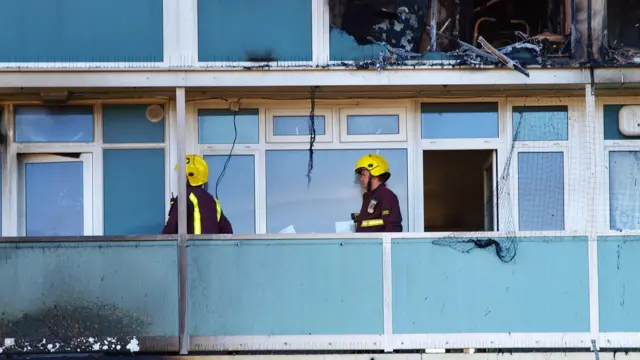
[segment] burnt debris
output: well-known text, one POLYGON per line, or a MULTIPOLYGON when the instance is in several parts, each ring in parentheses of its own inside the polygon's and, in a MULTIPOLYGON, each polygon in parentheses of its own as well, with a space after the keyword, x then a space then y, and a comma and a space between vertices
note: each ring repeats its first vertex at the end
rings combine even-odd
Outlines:
MULTIPOLYGON (((588 44, 580 26, 575 25, 581 19, 574 15, 574 8, 580 10, 587 1, 601 2, 605 0, 552 0, 542 1, 526 0, 329 0, 330 10, 330 24, 333 30, 352 37, 357 46, 382 45, 379 58, 355 63, 357 68, 369 68, 376 67, 380 70, 390 65, 401 64, 413 59, 417 65, 432 63, 441 58, 443 64, 455 66, 464 65, 480 66, 493 65, 511 68, 527 76, 526 66, 535 65, 545 67, 581 64, 581 53, 588 44)), ((639 56, 626 48, 617 52, 615 58, 619 61, 639 56)), ((603 53, 610 54, 607 48, 603 53)), ((633 0, 616 0, 620 2, 633 0)), ((640 35, 633 38, 640 39, 640 35)))

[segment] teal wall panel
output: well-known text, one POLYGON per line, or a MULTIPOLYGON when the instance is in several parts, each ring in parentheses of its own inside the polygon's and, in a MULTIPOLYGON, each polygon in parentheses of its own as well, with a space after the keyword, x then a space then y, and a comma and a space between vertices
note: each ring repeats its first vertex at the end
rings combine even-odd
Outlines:
POLYGON ((637 278, 640 271, 640 236, 611 236, 598 238, 598 263, 600 331, 605 332, 640 332, 640 309, 637 305, 640 301, 640 283, 637 278))
POLYGON ((226 61, 230 62, 245 61, 292 61, 296 62, 312 60, 312 0, 198 0, 198 53, 199 61, 226 61))
POLYGON ((382 248, 381 241, 360 239, 354 240, 262 240, 240 241, 192 241, 189 248, 189 335, 194 336, 274 335, 372 334, 383 334, 382 248))
POLYGON ((102 243, 15 244, 0 244, 0 282, 4 289, 0 294, 0 337, 33 338, 48 338, 58 336, 84 337, 113 336, 178 336, 178 308, 177 247, 174 242, 102 243))
POLYGON ((3 50, 0 54, 0 62, 161 62, 163 58, 163 0, 55 0, 2 0, 0 4, 0 46, 3 50))
POLYGON ((169 200, 165 194, 165 149, 105 149, 103 153, 104 183, 104 235, 143 235, 160 234, 167 218, 165 207, 169 200), (142 186, 137 186, 136 179, 143 179, 142 186))
POLYGON ((466 253, 432 243, 434 239, 408 239, 394 240, 392 244, 393 327, 395 334, 430 333, 550 332, 589 332, 589 291, 588 250, 586 237, 564 238, 519 238, 517 254, 512 262, 504 263, 499 260, 493 249, 476 249, 466 253))

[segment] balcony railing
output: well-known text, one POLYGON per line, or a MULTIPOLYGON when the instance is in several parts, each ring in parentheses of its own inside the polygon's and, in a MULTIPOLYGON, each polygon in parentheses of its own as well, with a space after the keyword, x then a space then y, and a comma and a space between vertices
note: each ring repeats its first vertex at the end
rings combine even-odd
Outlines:
POLYGON ((221 237, 189 237, 186 267, 179 267, 177 236, 70 238, 5 238, 0 240, 0 339, 2 353, 31 352, 178 351, 181 306, 188 308, 184 319, 189 351, 357 350, 386 351, 433 348, 591 348, 593 339, 602 348, 640 347, 640 282, 636 279, 640 269, 640 236, 591 237, 575 235, 517 237, 518 251, 513 261, 503 263, 492 249, 476 249, 466 252, 435 244, 428 234, 330 234, 322 235, 265 235, 221 237), (179 281, 187 278, 187 298, 179 298, 179 281))

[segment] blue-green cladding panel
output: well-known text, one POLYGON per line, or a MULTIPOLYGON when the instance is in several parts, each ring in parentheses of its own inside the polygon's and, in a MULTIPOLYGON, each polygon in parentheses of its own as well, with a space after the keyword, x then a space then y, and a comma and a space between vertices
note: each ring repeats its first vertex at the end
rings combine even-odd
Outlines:
POLYGON ((503 263, 496 255, 494 248, 474 249, 466 253, 447 247, 433 244, 433 239, 406 239, 394 240, 392 247, 393 331, 397 334, 438 333, 495 333, 518 332, 589 332, 589 298, 588 243, 586 237, 539 238, 519 238, 516 256, 510 263, 503 263))
POLYGON ((105 336, 178 336, 178 294, 177 247, 175 242, 116 242, 76 243, 45 243, 0 244, 0 284, 7 289, 0 290, 0 337, 31 339, 83 338, 105 336))
POLYGON ((0 62, 161 62, 163 58, 163 0, 1 0, 0 8, 0 62))
POLYGON ((299 62, 312 60, 312 0, 198 0, 198 60, 202 62, 275 61, 284 61, 299 62))
POLYGON ((640 309, 637 305, 640 301, 640 283, 637 278, 640 271, 640 236, 607 236, 598 238, 598 270, 599 310, 600 332, 640 332, 640 309))
POLYGON ((189 322, 189 336, 273 335, 383 334, 382 245, 379 239, 328 240, 322 239, 298 240, 273 240, 262 239, 242 241, 192 241, 189 246, 189 322))

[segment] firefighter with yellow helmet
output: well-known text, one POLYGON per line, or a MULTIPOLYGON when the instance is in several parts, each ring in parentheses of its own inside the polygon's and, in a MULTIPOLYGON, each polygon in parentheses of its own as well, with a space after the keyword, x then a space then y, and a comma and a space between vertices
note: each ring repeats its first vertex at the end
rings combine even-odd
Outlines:
POLYGON ((356 232, 402 232, 402 217, 397 196, 385 185, 391 175, 389 171, 389 166, 386 160, 381 156, 377 154, 368 154, 359 159, 355 167, 355 171, 359 176, 361 185, 364 189, 362 206, 359 213, 351 214, 356 226, 356 232))
MULTIPOLYGON (((206 189, 209 171, 206 161, 201 157, 197 155, 186 155, 187 194, 187 234, 232 234, 233 230, 231 224, 222 211, 220 202, 211 195, 206 189)), ((178 233, 178 207, 177 198, 171 198, 171 206, 167 222, 162 232, 164 234, 174 234, 178 233)))

